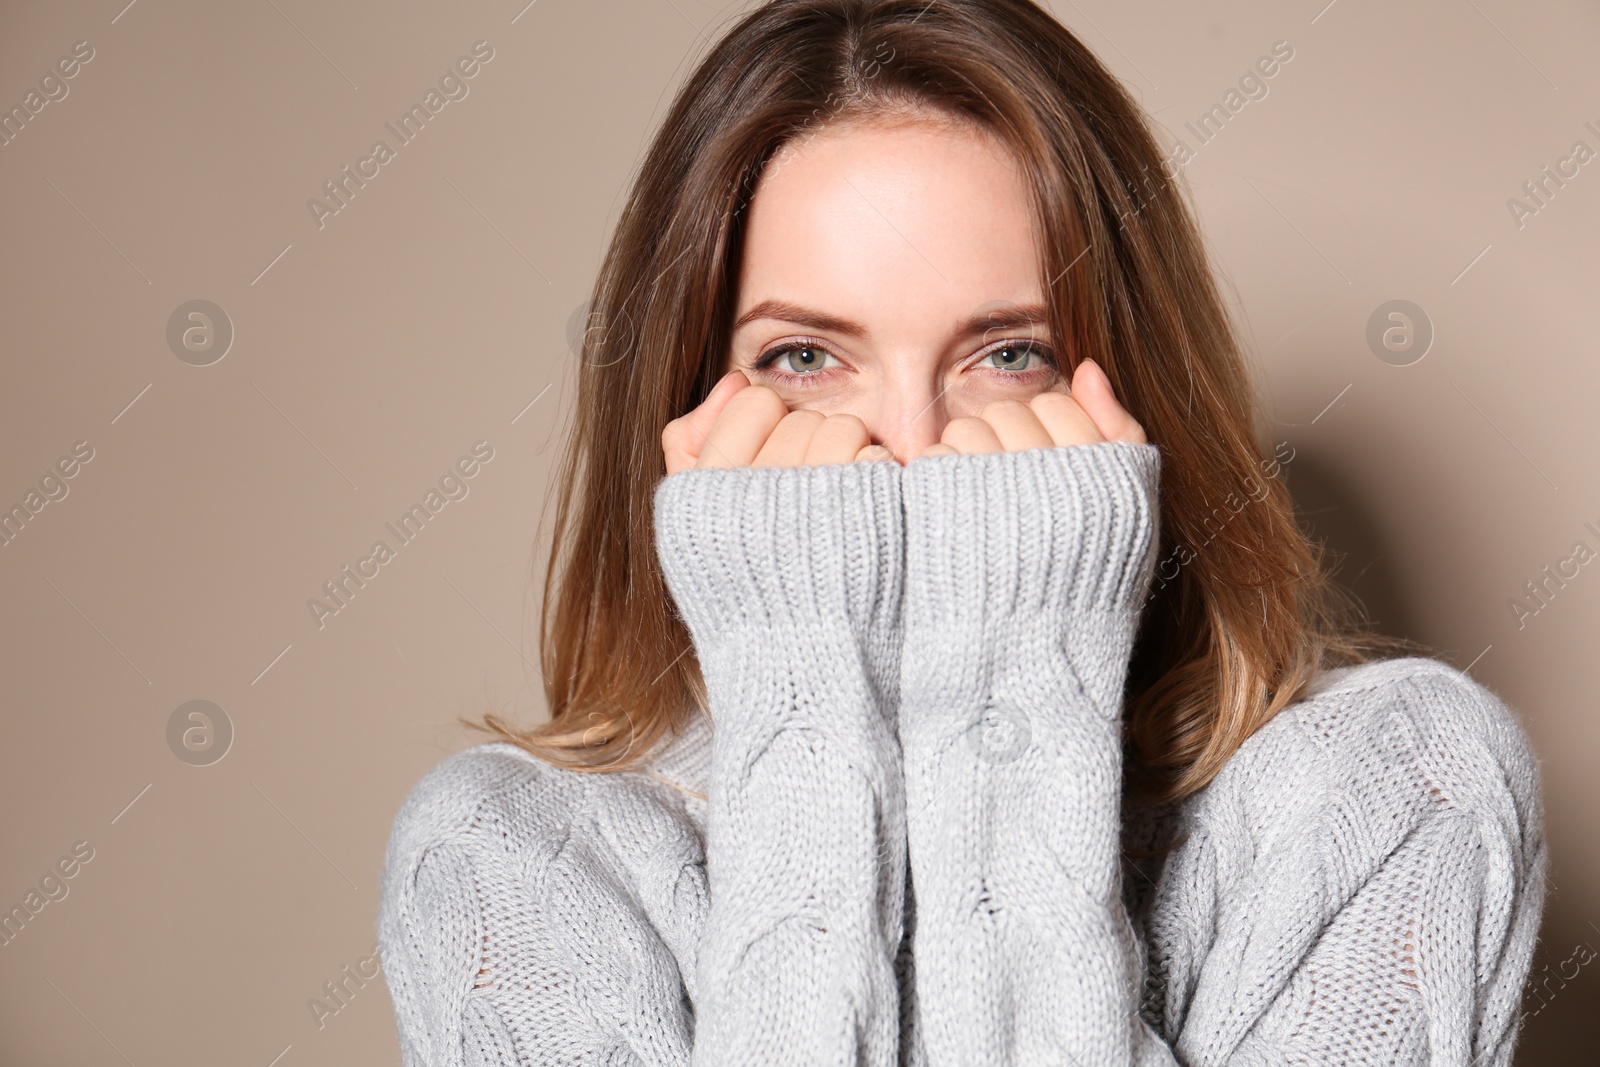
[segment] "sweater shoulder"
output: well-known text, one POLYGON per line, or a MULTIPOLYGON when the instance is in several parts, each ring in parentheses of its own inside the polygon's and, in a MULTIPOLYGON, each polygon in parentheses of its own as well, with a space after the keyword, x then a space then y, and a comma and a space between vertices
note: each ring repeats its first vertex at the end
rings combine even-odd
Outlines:
POLYGON ((648 860, 652 849, 671 842, 674 853, 693 849, 699 834, 681 793, 649 771, 587 772, 556 766, 506 741, 468 747, 441 760, 414 784, 398 809, 391 828, 384 869, 385 896, 389 896, 388 883, 415 869, 430 851, 443 850, 463 857, 474 870, 535 875, 557 864, 590 868, 604 875, 625 875, 628 869, 648 860))
POLYGON ((1407 656, 1323 671, 1303 693, 1244 741, 1205 788, 1186 798, 1168 820, 1179 846, 1164 864, 1164 890, 1155 906, 1163 914, 1218 916, 1226 901, 1259 896, 1276 900, 1278 911, 1330 919, 1405 848, 1433 848, 1430 842, 1455 841, 1449 853, 1433 857, 1442 870, 1495 869, 1519 886, 1533 886, 1542 875, 1547 857, 1538 760, 1518 716, 1498 694, 1462 671, 1433 657, 1407 656))
POLYGON ((620 1005, 644 1005, 680 1043, 687 1041, 677 1009, 693 976, 694 951, 707 900, 702 839, 677 790, 654 773, 662 761, 648 761, 642 770, 590 772, 556 766, 506 741, 471 747, 442 759, 412 786, 394 817, 381 878, 377 933, 385 977, 393 998, 405 1064, 456 1063, 463 1047, 500 1050, 499 1062, 512 1063, 514 1046, 530 1062, 567 1062, 580 1045, 608 1063, 626 1043, 635 1021, 620 1005))
POLYGON ((1433 657, 1407 656, 1369 662, 1335 672, 1308 698, 1295 704, 1295 721, 1316 741, 1324 760, 1339 770, 1367 779, 1365 772, 1395 768, 1417 774, 1431 783, 1429 793, 1441 805, 1480 813, 1508 799, 1532 813, 1539 795, 1539 761, 1519 715, 1496 691, 1455 666, 1433 657))
POLYGON ((1396 828, 1415 825, 1427 816, 1450 815, 1495 822, 1511 839, 1532 847, 1543 834, 1539 760, 1519 716, 1498 693, 1462 670, 1431 656, 1407 656, 1377 660, 1323 672, 1299 699, 1283 708, 1240 747, 1218 778, 1221 789, 1262 822, 1292 821, 1296 813, 1328 812, 1329 808, 1361 809, 1367 821, 1387 821, 1396 828), (1297 800, 1283 802, 1291 791, 1297 800))
POLYGON ((586 785, 572 773, 539 761, 506 742, 494 742, 463 749, 440 760, 411 787, 397 811, 390 834, 390 856, 419 854, 426 849, 468 837, 487 820, 501 821, 518 810, 528 817, 517 821, 525 838, 559 834, 585 804, 586 785))

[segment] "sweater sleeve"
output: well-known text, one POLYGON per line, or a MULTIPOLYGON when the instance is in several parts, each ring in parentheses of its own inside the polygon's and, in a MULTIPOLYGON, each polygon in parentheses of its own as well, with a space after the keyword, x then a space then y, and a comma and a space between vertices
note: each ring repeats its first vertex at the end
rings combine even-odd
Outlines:
POLYGON ((706 823, 706 867, 711 900, 698 952, 693 1064, 793 1063, 887 1067, 898 1060, 900 1019, 895 962, 901 941, 905 880, 904 795, 894 721, 898 706, 903 521, 898 464, 864 462, 821 466, 685 470, 664 478, 655 494, 656 543, 665 580, 694 641, 714 727, 706 823))
MULTIPOLYGON (((1123 902, 1120 805, 1122 692, 1157 547, 1160 455, 1154 444, 1107 443, 914 460, 903 473, 907 574, 900 730, 904 765, 914 926, 916 1041, 929 1067, 1047 1063, 1203 1067, 1272 1067, 1284 1063, 1508 1065, 1517 1030, 1515 1012, 1539 920, 1544 849, 1530 756, 1504 708, 1485 697, 1441 697, 1440 721, 1484 720, 1483 766, 1472 789, 1460 783, 1402 835, 1398 827, 1424 793, 1394 789, 1351 762, 1334 766, 1371 824, 1397 832, 1393 850, 1375 858, 1358 891, 1341 893, 1356 861, 1339 816, 1309 787, 1277 817, 1276 834, 1307 839, 1302 868, 1216 888, 1227 897, 1195 937, 1212 944, 1180 975, 1189 1007, 1153 1026, 1141 1010, 1148 959, 1123 902)), ((1210 877, 1203 840, 1173 890, 1181 898, 1210 877)), ((1464 742, 1439 745, 1458 766, 1464 742)))
POLYGON ((1153 444, 1103 443, 913 460, 903 473, 907 574, 900 730, 904 758, 910 866, 915 906, 916 1030, 928 1064, 1176 1063, 1152 1045, 1136 1011, 1144 966, 1120 894, 1120 701, 1142 599, 1155 562, 1159 452, 1153 444))

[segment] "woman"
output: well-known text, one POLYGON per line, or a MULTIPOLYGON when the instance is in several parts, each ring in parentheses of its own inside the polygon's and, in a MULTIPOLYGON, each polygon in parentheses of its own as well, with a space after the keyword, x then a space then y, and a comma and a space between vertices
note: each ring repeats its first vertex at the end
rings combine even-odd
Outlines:
POLYGON ((415 787, 396 818, 387 858, 378 928, 405 1064, 1509 1064, 1539 915, 1545 854, 1537 761, 1511 709, 1462 671, 1356 626, 1254 435, 1255 403, 1195 226, 1135 103, 1077 39, 1029 0, 777 0, 739 21, 692 74, 651 147, 598 278, 546 584, 542 658, 552 721, 529 731, 486 717, 498 739, 446 759, 415 787))

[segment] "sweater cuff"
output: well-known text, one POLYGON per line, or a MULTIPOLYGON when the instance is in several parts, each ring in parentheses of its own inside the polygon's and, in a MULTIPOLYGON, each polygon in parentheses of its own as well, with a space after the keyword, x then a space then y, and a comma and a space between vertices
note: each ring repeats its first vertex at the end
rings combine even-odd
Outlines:
POLYGON ((697 643, 709 648, 743 632, 804 640, 808 636, 799 628, 821 626, 858 640, 878 637, 897 626, 903 575, 903 523, 899 464, 886 461, 861 461, 852 463, 794 467, 690 468, 664 478, 654 493, 656 550, 669 590, 697 643))
POLYGON ((1002 617, 1044 615, 1052 619, 1122 611, 1140 604, 1153 575, 1159 531, 1158 499, 1160 452, 1154 443, 1100 442, 1005 452, 935 456, 911 461, 902 474, 906 520, 908 620, 959 631, 1002 617))

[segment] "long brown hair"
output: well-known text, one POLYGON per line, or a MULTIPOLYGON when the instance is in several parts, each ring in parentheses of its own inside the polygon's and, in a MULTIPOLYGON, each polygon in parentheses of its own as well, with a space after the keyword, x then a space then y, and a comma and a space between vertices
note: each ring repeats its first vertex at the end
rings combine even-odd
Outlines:
POLYGON ((1125 704, 1127 787, 1135 802, 1176 801, 1204 787, 1245 739, 1300 695, 1316 671, 1422 646, 1373 633, 1356 617, 1355 600, 1333 581, 1321 548, 1298 527, 1289 493, 1255 437, 1256 405, 1235 333, 1214 282, 1197 226, 1137 103, 1076 36, 1030 0, 773 0, 739 19, 694 70, 651 144, 595 282, 581 355, 575 418, 555 480, 558 502, 541 607, 540 660, 551 719, 522 729, 490 712, 480 728, 563 767, 585 771, 631 770, 706 697, 688 631, 673 611, 652 545, 652 494, 665 473, 660 430, 706 397, 729 339, 746 207, 763 168, 788 146, 832 123, 930 116, 977 124, 1013 151, 1023 167, 1038 222, 1042 276, 1052 336, 1073 363, 1092 353, 1162 456, 1160 559, 1130 665, 1125 704))

